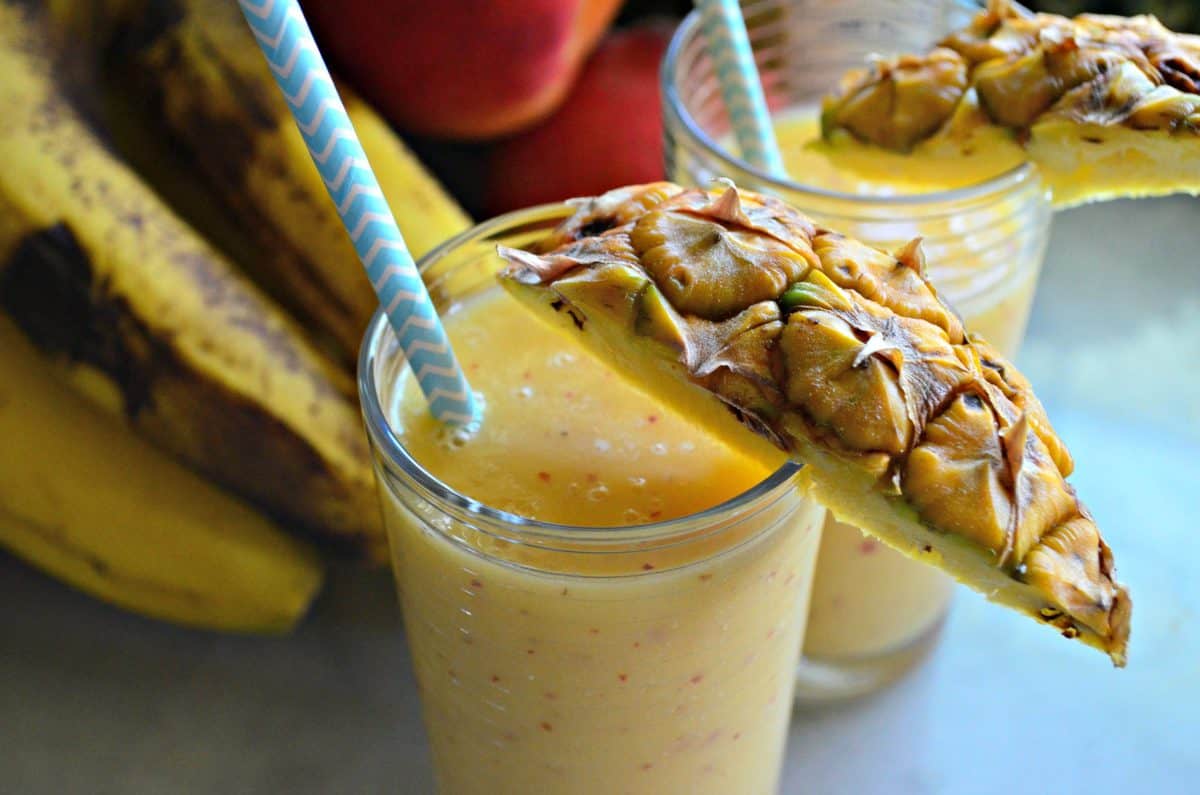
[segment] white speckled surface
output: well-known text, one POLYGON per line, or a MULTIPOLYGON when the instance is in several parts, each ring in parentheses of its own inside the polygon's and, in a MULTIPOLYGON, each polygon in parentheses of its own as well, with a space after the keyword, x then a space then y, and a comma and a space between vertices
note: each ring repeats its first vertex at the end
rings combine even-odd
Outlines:
MULTIPOLYGON (((1059 216, 1021 362, 1080 464, 1074 481, 1104 528, 1136 603, 1130 668, 1115 672, 1102 657, 966 593, 959 595, 940 647, 924 667, 877 697, 829 711, 796 716, 783 788, 785 793, 1185 793, 1200 788, 1200 464, 1200 200, 1177 198, 1085 208, 1059 216)), ((77 595, 0 554, 0 792, 33 795, 71 793, 427 793, 431 788, 416 700, 389 581, 348 570, 336 571, 313 616, 295 637, 279 640, 218 637, 178 630, 130 617, 77 595)))

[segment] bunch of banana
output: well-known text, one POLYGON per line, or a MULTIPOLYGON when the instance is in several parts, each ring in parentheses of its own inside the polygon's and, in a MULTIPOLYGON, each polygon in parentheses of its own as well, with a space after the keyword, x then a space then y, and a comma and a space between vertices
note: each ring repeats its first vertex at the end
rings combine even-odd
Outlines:
MULTIPOLYGON (((64 43, 88 42, 127 101, 123 111, 140 111, 200 173, 222 207, 233 211, 231 220, 256 251, 246 261, 258 283, 306 323, 330 335, 337 355, 353 363, 364 330, 377 302, 289 111, 235 3, 223 0, 55 0, 51 12, 64 43)), ((416 257, 471 225, 469 219, 366 103, 345 86, 339 86, 346 108, 410 249, 416 257)))
POLYGON ((315 530, 365 541, 378 539, 369 466, 346 376, 315 352, 290 320, 176 216, 110 152, 69 103, 57 82, 44 29, 28 11, 4 2, 0 8, 0 99, 7 110, 0 124, 0 311, 5 317, 0 353, 0 543, 33 564, 94 595, 140 613, 213 629, 282 632, 302 616, 322 580, 313 551, 237 500, 130 432, 131 428, 236 492, 315 530))
MULTIPOLYGON (((311 549, 254 512, 254 507, 333 546, 379 561, 384 550, 369 456, 346 363, 373 308, 375 299, 254 43, 242 28, 234 3, 97 0, 48 3, 48 17, 27 3, 0 0, 0 99, 7 111, 0 121, 0 324, 0 545, 83 590, 147 615, 215 629, 278 631, 292 626, 320 586, 321 568, 311 549), (139 57, 125 62, 151 72, 168 50, 175 53, 170 88, 115 71, 96 57, 119 50, 139 57), (147 104, 137 87, 155 89, 156 102, 147 104), (332 358, 320 346, 329 339, 337 344, 332 358), (70 54, 83 69, 63 69, 70 54)), ((349 96, 346 105, 416 254, 464 228, 469 222, 369 107, 349 96)))

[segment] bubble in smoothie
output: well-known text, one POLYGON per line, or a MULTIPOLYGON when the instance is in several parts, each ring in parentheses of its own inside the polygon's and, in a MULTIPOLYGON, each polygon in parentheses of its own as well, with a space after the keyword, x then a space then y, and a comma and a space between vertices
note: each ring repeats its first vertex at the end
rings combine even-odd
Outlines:
MULTIPOLYGON (((464 326, 460 331, 462 339, 461 345, 464 350, 468 348, 478 348, 487 344, 488 339, 485 331, 481 328, 473 326, 464 326)), ((438 313, 446 316, 448 310, 442 309, 438 313)))
POLYGON ((453 428, 443 427, 438 429, 438 436, 437 440, 438 446, 445 450, 450 451, 461 449, 470 441, 472 434, 467 428, 453 428))
POLYGON ((477 415, 473 421, 464 425, 439 424, 435 433, 436 445, 447 452, 461 449, 477 436, 481 428, 482 420, 486 413, 486 401, 482 393, 475 392, 474 396, 476 401, 477 415))
POLYGON ((500 501, 496 507, 500 510, 509 513, 527 517, 532 517, 537 516, 540 508, 540 501, 533 499, 511 499, 500 501))
POLYGON ((629 525, 642 524, 646 523, 649 517, 642 511, 636 508, 631 507, 624 510, 622 516, 624 522, 629 525))
POLYGON ((572 364, 576 361, 575 355, 566 351, 558 351, 551 355, 547 361, 549 366, 559 368, 566 367, 572 364))
POLYGON ((610 493, 609 487, 602 483, 598 483, 590 488, 587 493, 587 498, 594 502, 598 502, 602 501, 608 497, 610 493))

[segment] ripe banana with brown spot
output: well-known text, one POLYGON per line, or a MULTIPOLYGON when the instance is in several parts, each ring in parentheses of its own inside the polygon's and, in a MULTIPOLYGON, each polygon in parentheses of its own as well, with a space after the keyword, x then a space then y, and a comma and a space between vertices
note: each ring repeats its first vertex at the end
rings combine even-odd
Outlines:
MULTIPOLYGON (((377 301, 276 84, 235 3, 224 0, 75 0, 59 4, 54 15, 67 34, 88 34, 109 68, 119 73, 122 90, 129 91, 198 168, 259 251, 255 261, 243 263, 261 284, 302 318, 323 328, 338 344, 347 362, 352 362, 377 301)), ((418 256, 470 226, 470 220, 370 106, 344 86, 340 87, 346 108, 413 256, 418 256)))
POLYGON ((50 366, 7 318, 0 317, 0 433, 4 451, 0 458, 0 544, 38 568, 98 598, 146 616, 211 630, 272 633, 289 631, 303 615, 323 582, 323 569, 317 556, 302 542, 291 537, 242 502, 216 488, 126 430, 114 419, 90 404, 53 375, 50 366))
POLYGON ((211 478, 299 527, 377 554, 383 547, 369 454, 348 376, 313 348, 289 317, 162 203, 140 179, 111 154, 58 90, 43 28, 18 7, 0 3, 0 103, 5 109, 0 125, 0 307, 80 391, 123 418, 129 426, 211 478))

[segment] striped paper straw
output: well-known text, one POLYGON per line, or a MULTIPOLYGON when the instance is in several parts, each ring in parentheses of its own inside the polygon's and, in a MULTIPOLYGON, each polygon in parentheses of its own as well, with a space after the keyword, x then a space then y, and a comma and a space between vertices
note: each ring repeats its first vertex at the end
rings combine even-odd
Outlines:
POLYGON ((714 64, 719 84, 736 140, 744 160, 774 177, 786 177, 786 172, 770 121, 768 108, 739 3, 735 0, 694 0, 703 21, 710 56, 714 64))
POLYGON ((305 143, 383 307, 435 418, 453 424, 467 424, 476 418, 475 401, 424 284, 375 177, 296 0, 238 0, 242 10, 290 108, 305 143))

